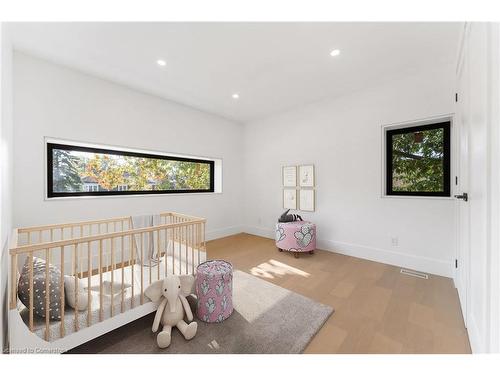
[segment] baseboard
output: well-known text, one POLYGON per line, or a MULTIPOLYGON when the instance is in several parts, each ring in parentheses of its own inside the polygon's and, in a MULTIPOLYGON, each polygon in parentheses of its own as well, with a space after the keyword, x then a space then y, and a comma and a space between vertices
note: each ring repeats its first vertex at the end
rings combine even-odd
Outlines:
POLYGON ((231 226, 233 227, 229 227, 217 229, 209 231, 206 232, 206 240, 208 241, 233 235, 236 234, 241 233, 243 230, 241 226, 231 226))
MULTIPOLYGON (((423 272, 446 277, 452 277, 452 263, 437 259, 417 256, 394 251, 361 245, 331 240, 320 240, 317 241, 317 247, 320 249, 350 256, 369 260, 391 265, 407 268, 423 272)), ((263 237, 274 239, 274 231, 267 228, 257 227, 247 227, 242 228, 243 232, 263 237)))

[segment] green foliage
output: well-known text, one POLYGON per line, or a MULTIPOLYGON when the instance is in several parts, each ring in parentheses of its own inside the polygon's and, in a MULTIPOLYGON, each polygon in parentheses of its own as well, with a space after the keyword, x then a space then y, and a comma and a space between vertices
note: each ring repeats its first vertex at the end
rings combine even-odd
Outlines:
POLYGON ((82 191, 82 183, 80 175, 81 170, 80 159, 77 157, 72 155, 70 151, 55 149, 57 150, 53 150, 53 190, 56 192, 75 192, 82 191))
POLYGON ((119 165, 117 159, 113 158, 108 155, 104 155, 94 154, 94 157, 87 162, 85 168, 85 175, 89 177, 93 177, 101 187, 107 190, 111 190, 124 183, 124 179, 123 177, 125 170, 124 166, 119 165))
POLYGON ((444 133, 443 129, 434 129, 415 133, 395 134, 392 139, 393 145, 393 153, 392 157, 393 169, 393 190, 398 191, 421 192, 438 192, 444 190, 444 173, 443 160, 444 154, 443 145, 444 133))
MULTIPOLYGON (((161 190, 189 190, 208 189, 210 185, 210 165, 202 163, 189 162, 137 157, 87 153, 86 156, 80 156, 69 155, 74 159, 79 160, 77 171, 79 184, 84 177, 92 178, 104 190, 118 190, 118 185, 126 185, 128 191, 161 190)), ((76 179, 65 180, 66 188, 60 191, 75 191, 76 179)), ((55 169, 60 167, 55 165, 55 169)))

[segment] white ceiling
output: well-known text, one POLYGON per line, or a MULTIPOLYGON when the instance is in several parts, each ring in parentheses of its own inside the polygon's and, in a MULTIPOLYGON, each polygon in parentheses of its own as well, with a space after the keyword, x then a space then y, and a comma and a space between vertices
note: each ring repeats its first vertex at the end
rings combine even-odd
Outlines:
POLYGON ((11 27, 14 46, 19 50, 37 55, 119 83, 240 122, 247 122, 314 101, 370 86, 389 79, 455 62, 461 24, 457 23, 12 23, 11 27), (156 63, 156 59, 164 59, 168 65, 161 69, 156 63), (328 54, 337 47, 342 53, 334 58, 328 54), (234 92, 240 93, 240 100, 231 99, 234 92))

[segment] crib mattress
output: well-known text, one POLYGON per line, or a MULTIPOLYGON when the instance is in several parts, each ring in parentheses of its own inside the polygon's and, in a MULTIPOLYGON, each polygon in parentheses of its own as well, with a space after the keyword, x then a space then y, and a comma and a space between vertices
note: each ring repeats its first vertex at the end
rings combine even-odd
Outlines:
MULTIPOLYGON (((97 274, 91 277, 91 283, 90 318, 88 309, 77 312, 66 304, 64 321, 49 321, 49 342, 61 338, 61 323, 64 327, 65 336, 82 329, 110 318, 113 309, 113 317, 122 312, 122 300, 124 312, 140 305, 141 301, 141 267, 143 280, 142 285, 144 291, 152 283, 163 278, 165 274, 173 273, 178 274, 191 274, 194 266, 206 260, 206 252, 188 251, 188 257, 186 261, 180 261, 178 257, 171 256, 161 257, 159 263, 140 265, 128 266, 111 271, 102 273, 102 280, 111 282, 113 277, 115 283, 122 283, 122 269, 124 284, 134 285, 132 295, 132 287, 124 288, 123 299, 120 290, 113 290, 113 297, 103 293, 102 298, 99 289, 101 275, 97 274), (101 309, 101 299, 102 301, 102 312, 101 309)), ((45 340, 45 318, 34 315, 33 333, 45 340)), ((29 310, 19 302, 19 312, 25 324, 29 325, 29 310)), ((143 303, 151 302, 145 295, 143 303)), ((82 279, 87 285, 87 278, 82 279)))

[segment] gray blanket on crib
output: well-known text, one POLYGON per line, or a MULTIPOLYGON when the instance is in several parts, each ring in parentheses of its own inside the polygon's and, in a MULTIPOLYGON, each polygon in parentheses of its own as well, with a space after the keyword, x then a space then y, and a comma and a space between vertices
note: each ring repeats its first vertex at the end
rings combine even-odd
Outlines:
MULTIPOLYGON (((157 257, 158 245, 154 239, 153 232, 148 233, 144 233, 144 235, 135 235, 134 239, 136 243, 136 249, 138 249, 138 258, 143 266, 155 265, 157 261, 157 257), (143 259, 140 251, 141 247, 144 251, 144 257, 143 259), (141 245, 141 237, 142 239, 142 248, 141 245)), ((161 219, 160 215, 144 215, 132 216, 132 228, 135 229, 145 228, 153 226, 161 225, 161 219)))

